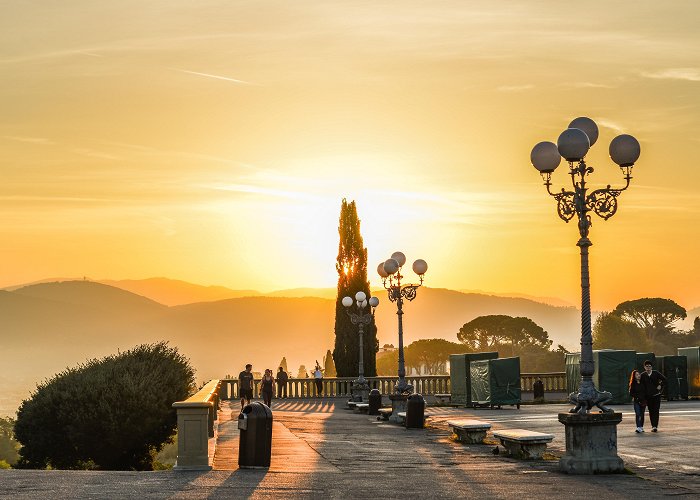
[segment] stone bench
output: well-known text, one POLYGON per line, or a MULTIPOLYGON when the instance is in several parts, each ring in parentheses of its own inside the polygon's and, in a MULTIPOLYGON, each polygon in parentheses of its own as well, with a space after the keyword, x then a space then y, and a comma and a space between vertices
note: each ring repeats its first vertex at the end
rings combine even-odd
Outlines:
POLYGON ((391 408, 381 408, 377 411, 379 412, 379 417, 378 415, 377 420, 388 420, 394 410, 391 408))
POLYGON ((350 400, 349 399, 346 403, 346 409, 350 409, 354 410, 355 409, 358 402, 350 400))
POLYGON ((368 413, 369 409, 369 403, 356 403, 354 406, 354 411, 357 413, 368 413))
POLYGON ((491 424, 483 421, 470 419, 466 419, 462 420, 451 420, 447 422, 448 426, 456 437, 456 440, 463 443, 474 444, 483 443, 484 438, 486 437, 487 431, 491 428, 491 424))
POLYGON ((446 405, 451 403, 451 395, 452 394, 449 393, 445 394, 434 394, 434 396, 438 405, 446 405))
POLYGON ((401 421, 399 422, 401 425, 405 425, 406 419, 406 412, 404 411, 402 412, 397 412, 396 414, 399 420, 401 421))
POLYGON ((508 454, 516 458, 529 459, 540 459, 547 447, 547 443, 551 442, 554 437, 554 435, 521 429, 509 429, 497 431, 493 433, 494 437, 498 438, 503 446, 507 450, 508 454))

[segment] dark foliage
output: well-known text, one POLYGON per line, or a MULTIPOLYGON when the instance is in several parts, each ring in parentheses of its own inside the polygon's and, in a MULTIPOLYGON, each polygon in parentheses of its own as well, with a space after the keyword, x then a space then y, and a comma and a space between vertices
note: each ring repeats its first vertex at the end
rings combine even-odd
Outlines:
POLYGON ((13 429, 15 421, 13 419, 9 418, 0 417, 0 461, 3 461, 10 465, 14 464, 18 458, 18 451, 19 445, 15 439, 13 429))
MULTIPOLYGON (((367 275, 367 250, 364 245, 360 230, 360 223, 354 201, 348 203, 344 198, 342 201, 339 222, 339 235, 340 239, 336 267, 338 274, 335 321, 335 344, 333 355, 337 376, 342 377, 358 376, 359 349, 358 326, 352 324, 342 303, 342 298, 346 296, 354 297, 357 292, 362 291, 366 294, 367 298, 371 297, 367 275)), ((364 370, 365 376, 376 376, 376 354, 378 350, 377 329, 374 320, 364 328, 363 352, 364 370)))
POLYGON ((162 341, 156 344, 144 344, 122 353, 97 360, 91 360, 75 368, 67 369, 40 385, 30 398, 21 404, 15 426, 15 435, 21 446, 18 467, 72 469, 91 468, 111 470, 152 470, 155 453, 172 440, 176 427, 176 415, 171 403, 188 398, 194 388, 194 371, 188 359, 162 341))
POLYGON ((505 315, 488 315, 478 317, 463 325, 457 334, 458 339, 466 346, 465 352, 497 351, 500 357, 520 356, 521 360, 521 371, 526 372, 537 372, 564 371, 565 350, 559 345, 557 350, 550 350, 552 343, 546 331, 529 318, 523 317, 513 317, 505 315))
POLYGON ((620 303, 611 313, 626 320, 631 321, 644 330, 649 341, 653 342, 666 334, 673 333, 673 323, 681 319, 685 319, 687 315, 686 310, 671 299, 659 298, 643 298, 620 303))

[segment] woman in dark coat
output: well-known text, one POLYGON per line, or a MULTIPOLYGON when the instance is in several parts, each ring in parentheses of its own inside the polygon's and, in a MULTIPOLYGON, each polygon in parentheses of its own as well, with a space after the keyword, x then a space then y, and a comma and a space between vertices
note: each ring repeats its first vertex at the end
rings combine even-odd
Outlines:
POLYGON ((636 433, 644 432, 644 418, 645 408, 647 404, 645 388, 641 381, 641 374, 637 369, 633 370, 630 378, 629 389, 630 396, 632 397, 635 411, 636 429, 636 433))

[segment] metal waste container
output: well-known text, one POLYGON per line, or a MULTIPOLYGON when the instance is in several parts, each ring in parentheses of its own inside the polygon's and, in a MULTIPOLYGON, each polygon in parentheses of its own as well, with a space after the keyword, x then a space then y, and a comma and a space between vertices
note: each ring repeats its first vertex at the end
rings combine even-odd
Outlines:
POLYGON ((544 385, 542 380, 538 378, 533 385, 533 393, 534 401, 538 403, 544 403, 544 385))
POLYGON ((380 409, 382 405, 382 397, 380 391, 377 389, 373 389, 369 392, 368 401, 369 406, 368 409, 368 415, 378 415, 380 409))
POLYGON ((265 468, 270 467, 272 438, 272 426, 273 418, 271 409, 263 403, 254 402, 245 406, 238 417, 238 427, 240 431, 239 450, 239 468, 265 468))
POLYGON ((406 409, 406 428, 415 428, 422 429, 424 426, 424 419, 425 401, 421 394, 413 394, 408 397, 406 409))

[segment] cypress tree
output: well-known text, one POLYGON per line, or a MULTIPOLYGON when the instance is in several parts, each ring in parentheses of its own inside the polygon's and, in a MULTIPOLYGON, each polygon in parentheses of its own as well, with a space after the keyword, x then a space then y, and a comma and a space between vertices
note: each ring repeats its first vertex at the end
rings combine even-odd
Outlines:
MULTIPOLYGON (((364 246, 360 230, 360 221, 357 214, 355 200, 349 203, 343 198, 341 205, 339 224, 339 247, 336 266, 338 277, 335 322, 335 345, 333 357, 338 377, 351 377, 358 376, 359 347, 358 326, 353 325, 341 301, 346 296, 354 297, 358 291, 364 291, 369 300, 370 294, 369 282, 367 278, 367 250, 364 246)), ((364 376, 376 376, 376 355, 378 348, 375 320, 364 328, 363 350, 364 376)), ((369 308, 364 312, 369 312, 369 308)))

